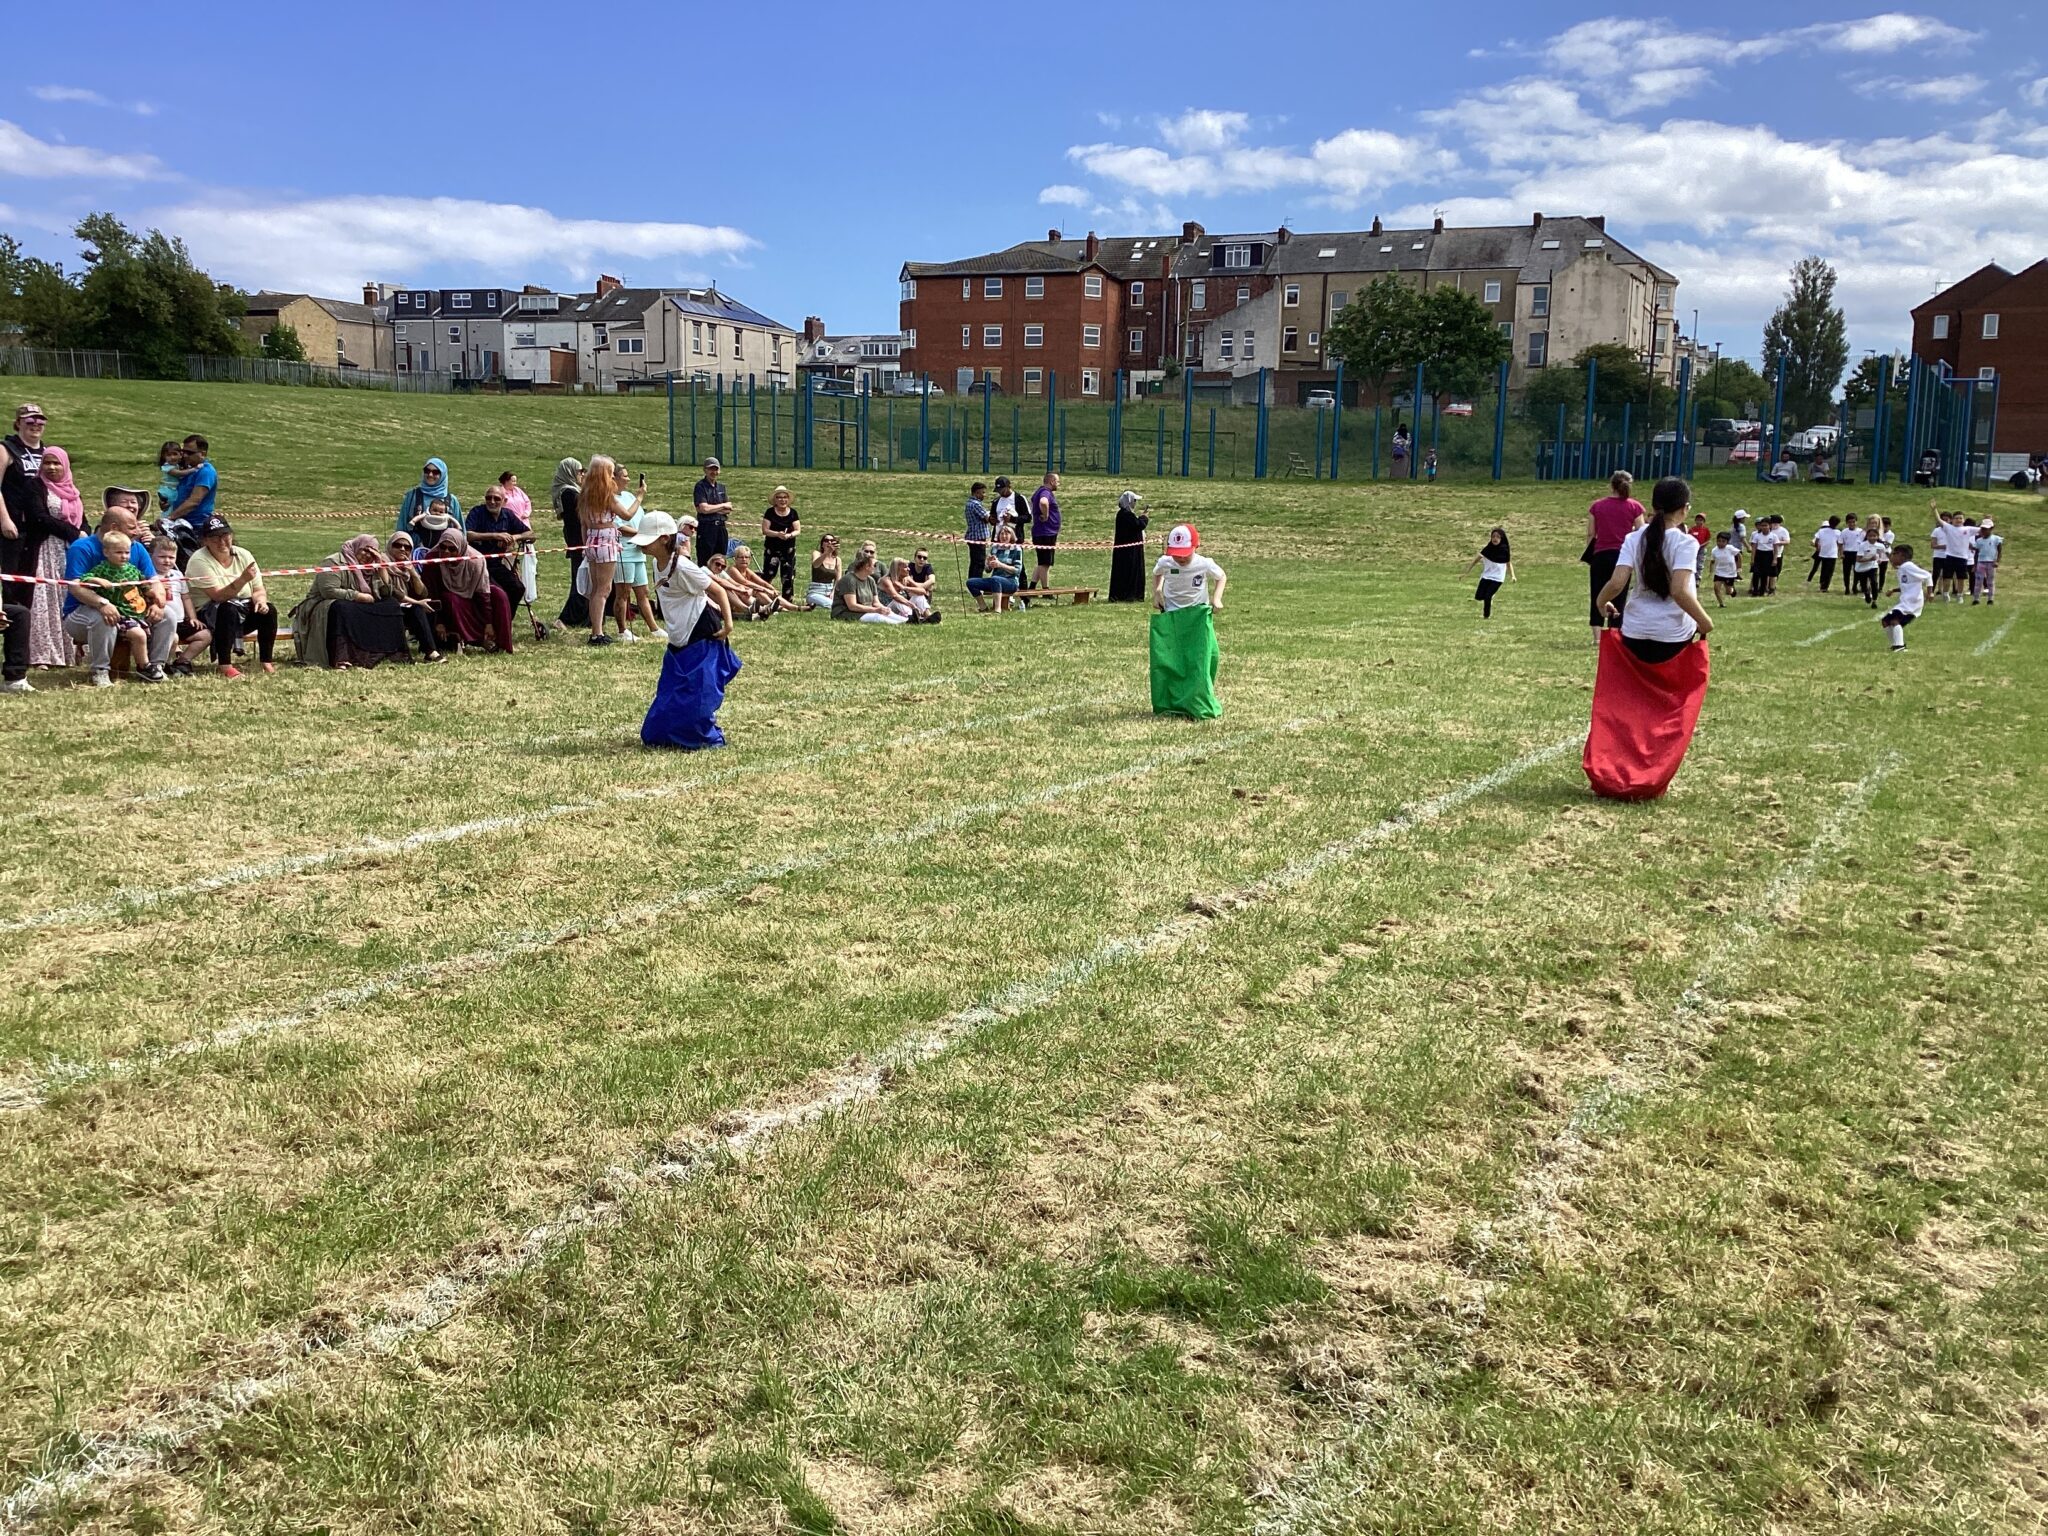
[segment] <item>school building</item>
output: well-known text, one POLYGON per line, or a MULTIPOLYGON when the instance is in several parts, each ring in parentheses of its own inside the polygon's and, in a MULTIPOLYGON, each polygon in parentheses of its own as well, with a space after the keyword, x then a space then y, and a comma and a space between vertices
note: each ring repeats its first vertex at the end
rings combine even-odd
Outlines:
POLYGON ((1996 264, 1986 265, 1912 309, 1914 352, 1926 363, 1944 362, 1955 376, 1998 379, 1997 414, 1991 450, 1994 455, 2023 455, 2048 451, 2048 260, 2039 261, 2015 274, 1996 264))

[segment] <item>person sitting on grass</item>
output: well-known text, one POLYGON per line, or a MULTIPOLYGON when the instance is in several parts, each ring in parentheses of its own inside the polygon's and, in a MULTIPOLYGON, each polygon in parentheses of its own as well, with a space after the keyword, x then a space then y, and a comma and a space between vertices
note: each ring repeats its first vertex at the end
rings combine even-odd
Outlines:
POLYGON ((166 614, 176 623, 176 641, 166 669, 171 676, 194 676, 193 661, 210 647, 211 633, 199 618, 191 600, 189 578, 176 566, 178 550, 175 536, 160 531, 149 547, 164 589, 166 614))
POLYGON ((453 526, 444 532, 424 568, 428 590, 434 594, 444 619, 464 646, 512 655, 514 649, 511 607, 506 592, 492 582, 484 557, 469 546, 465 533, 453 526))
POLYGON ((201 619, 212 632, 212 653, 221 677, 232 680, 244 675, 234 664, 237 644, 246 633, 257 637, 260 666, 266 674, 275 672, 274 653, 278 622, 264 586, 263 575, 252 553, 234 542, 233 532, 225 520, 217 517, 205 528, 202 547, 191 556, 186 569, 201 619))
POLYGON ((830 610, 834 603, 834 589, 842 573, 839 552, 839 542, 835 535, 825 534, 820 536, 818 548, 811 563, 809 584, 807 590, 807 607, 813 610, 830 610))
POLYGON ((881 599, 873 554, 863 548, 851 570, 840 577, 835 585, 831 616, 835 619, 871 624, 900 625, 908 622, 907 617, 892 611, 881 599))
POLYGON ((712 580, 726 595, 734 617, 750 622, 765 621, 777 611, 774 596, 757 593, 732 572, 727 554, 714 551, 703 567, 709 574, 712 580))
POLYGON ((1023 575, 1023 551, 1017 541, 1014 529, 1006 525, 998 529, 995 543, 989 548, 986 574, 969 578, 966 583, 968 589, 975 597, 979 611, 989 612, 989 598, 994 597, 994 610, 999 613, 1023 612, 1010 601, 1019 589, 1023 575))
POLYGON ((942 617, 932 607, 929 599, 911 578, 909 560, 896 556, 890 562, 888 570, 880 578, 878 585, 882 599, 892 611, 904 615, 914 624, 938 623, 942 617))
MULTIPOLYGON (((130 561, 131 541, 126 533, 110 532, 100 537, 101 558, 74 585, 82 601, 96 595, 102 602, 101 614, 113 631, 115 646, 127 652, 132 676, 144 682, 163 682, 165 674, 147 662, 148 639, 146 578, 138 567, 130 561), (113 609, 113 617, 106 617, 107 608, 113 609)), ((108 670, 96 668, 92 674, 93 687, 111 686, 108 670)))
POLYGON ((421 660, 431 664, 444 661, 443 643, 436 631, 434 604, 416 560, 416 544, 410 534, 398 533, 388 541, 384 568, 372 583, 382 596, 399 604, 409 637, 418 647, 421 660))
POLYGON ((740 543, 735 546, 727 562, 726 574, 753 594, 757 603, 765 599, 771 613, 802 611, 802 605, 784 598, 764 576, 753 568, 750 545, 740 543))

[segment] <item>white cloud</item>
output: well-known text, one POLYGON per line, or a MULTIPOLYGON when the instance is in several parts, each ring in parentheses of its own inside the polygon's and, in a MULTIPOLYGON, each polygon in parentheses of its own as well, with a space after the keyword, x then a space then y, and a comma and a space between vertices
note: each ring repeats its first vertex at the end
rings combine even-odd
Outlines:
POLYGON ((0 119, 0 175, 34 179, 97 178, 120 180, 141 180, 162 175, 164 168, 154 156, 118 154, 38 139, 14 123, 0 119))
POLYGON ((538 270, 563 271, 581 281, 603 264, 621 261, 657 262, 737 257, 758 243, 736 228, 685 223, 605 221, 562 217, 542 208, 462 199, 355 196, 266 204, 189 203, 150 212, 143 221, 184 237, 200 264, 224 279, 248 286, 306 289, 346 298, 358 292, 363 281, 399 277, 427 266, 484 270, 495 280, 516 280, 538 270))
POLYGON ((2022 87, 2021 92, 2022 99, 2035 108, 2048 109, 2048 77, 2041 77, 2022 87))
POLYGON ((1161 120, 1158 126, 1159 137, 1170 149, 1184 154, 1213 153, 1224 149, 1241 138, 1249 126, 1249 115, 1243 112, 1202 109, 1189 109, 1177 117, 1161 120))
POLYGON ((121 108, 143 116, 154 116, 158 108, 146 101, 121 102, 110 99, 98 91, 87 88, 59 85, 40 85, 29 88, 31 96, 46 103, 86 105, 103 108, 121 108))
POLYGON ((1889 53, 1912 47, 1958 47, 1974 39, 1977 34, 1933 18, 1903 13, 1885 13, 1860 20, 1840 23, 1823 23, 1797 29, 1789 36, 1815 39, 1836 50, 1859 53, 1889 53))
POLYGON ((1093 196, 1086 188, 1070 184, 1054 184, 1042 188, 1038 195, 1038 202, 1042 205, 1056 205, 1086 207, 1093 201, 1093 196))
POLYGON ((1872 97, 1955 104, 1981 92, 1986 82, 1976 74, 1963 74, 1925 78, 1890 76, 1876 77, 1857 82, 1855 89, 1861 94, 1872 97))
MULTIPOLYGON (((1314 143, 1305 153, 1291 147, 1250 145, 1234 141, 1247 122, 1243 113, 1203 113, 1210 120, 1235 120, 1228 140, 1212 151, 1175 154, 1157 147, 1100 143, 1070 147, 1067 157, 1095 177, 1156 198, 1206 196, 1305 187, 1320 194, 1320 200, 1339 206, 1353 206, 1367 193, 1400 181, 1450 171, 1456 159, 1428 142, 1377 129, 1350 129, 1314 143)), ((1184 142, 1198 142, 1204 129, 1187 127, 1188 115, 1176 121, 1184 142)))

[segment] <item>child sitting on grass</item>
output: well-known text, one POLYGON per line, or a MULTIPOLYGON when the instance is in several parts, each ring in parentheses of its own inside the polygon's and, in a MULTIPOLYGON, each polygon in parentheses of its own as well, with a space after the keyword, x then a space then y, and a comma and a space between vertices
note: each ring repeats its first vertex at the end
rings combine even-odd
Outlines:
MULTIPOLYGON (((130 561, 132 541, 126 533, 110 532, 100 535, 101 560, 85 572, 78 583, 112 606, 115 615, 108 621, 116 631, 116 645, 128 650, 133 676, 146 681, 162 681, 164 674, 147 663, 148 628, 145 620, 148 604, 140 569, 130 561)), ((95 669, 92 676, 93 687, 110 686, 109 669, 95 669)))

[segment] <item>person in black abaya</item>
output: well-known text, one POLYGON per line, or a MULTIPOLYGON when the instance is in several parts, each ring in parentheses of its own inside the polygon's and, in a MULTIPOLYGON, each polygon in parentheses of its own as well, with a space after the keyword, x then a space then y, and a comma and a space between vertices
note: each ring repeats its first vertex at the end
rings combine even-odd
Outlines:
POLYGON ((581 629, 589 624, 587 596, 578 590, 578 575, 582 559, 581 548, 585 540, 579 509, 581 464, 573 458, 563 458, 558 465, 551 489, 551 498, 560 518, 570 570, 568 595, 559 616, 559 627, 565 630, 581 629))
POLYGON ((1136 492, 1126 490, 1119 498, 1114 525, 1114 539, 1108 595, 1110 602, 1144 602, 1147 597, 1146 586, 1147 570, 1143 540, 1148 518, 1137 510, 1142 499, 1136 492))

